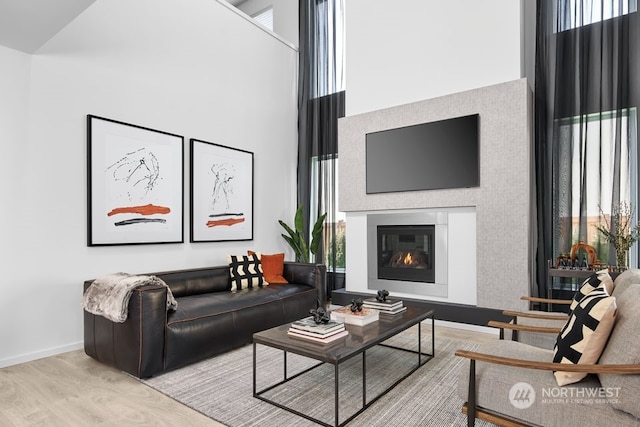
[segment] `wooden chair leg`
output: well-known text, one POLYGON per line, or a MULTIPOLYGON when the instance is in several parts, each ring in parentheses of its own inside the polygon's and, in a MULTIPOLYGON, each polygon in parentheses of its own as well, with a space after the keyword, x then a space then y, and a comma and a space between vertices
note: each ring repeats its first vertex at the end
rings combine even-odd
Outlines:
POLYGON ((468 427, 475 427, 476 403, 476 384, 475 363, 475 359, 470 359, 469 380, 469 385, 467 403, 467 423, 468 427))

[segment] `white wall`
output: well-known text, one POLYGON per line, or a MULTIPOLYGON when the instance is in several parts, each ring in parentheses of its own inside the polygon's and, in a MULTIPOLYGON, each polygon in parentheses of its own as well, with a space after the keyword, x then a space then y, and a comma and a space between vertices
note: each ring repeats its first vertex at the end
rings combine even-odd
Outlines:
MULTIPOLYGON (((347 0, 346 5, 346 115, 340 126, 340 177, 349 184, 340 188, 339 210, 347 211, 347 289, 363 291, 360 276, 366 273, 366 260, 360 249, 367 236, 361 220, 369 210, 437 208, 473 206, 477 208, 476 278, 479 294, 472 293, 465 277, 451 278, 453 298, 448 301, 491 307, 519 306, 518 296, 528 292, 529 221, 527 207, 530 187, 528 179, 529 138, 527 93, 518 81, 532 66, 532 28, 535 24, 535 14, 525 15, 522 0, 402 0, 402 4, 380 0, 347 0), (492 124, 480 121, 488 144, 499 146, 500 150, 481 150, 484 158, 492 155, 491 164, 484 168, 485 179, 482 190, 438 191, 365 195, 363 184, 363 159, 350 151, 363 152, 364 133, 368 132, 479 112, 492 116, 492 124), (492 285, 491 276, 496 260, 499 265, 505 254, 509 260, 515 259, 517 266, 509 271, 518 282, 505 293, 492 285), (523 198, 518 197, 518 208, 513 209, 492 183, 494 179, 516 179, 513 187, 525 193, 523 198), (492 87, 506 82, 516 92, 516 99, 505 99, 492 87), (518 236, 502 236, 501 228, 491 217, 496 211, 510 224, 508 232, 518 236), (491 197, 485 197, 484 191, 500 199, 495 206, 486 208, 491 197), (505 239, 518 245, 517 255, 504 243, 505 239), (518 217, 522 198, 526 217, 518 217), (510 113, 517 115, 518 123, 511 123, 510 113), (466 99, 464 93, 480 89, 478 93, 472 92, 466 99), (480 101, 486 89, 490 95, 480 101), (524 168, 516 171, 514 164, 524 168)), ((452 269, 472 269, 472 265, 455 265, 452 269)))
POLYGON ((516 0, 405 0, 398 2, 379 0, 347 0, 346 5, 346 116, 352 115, 517 79, 521 77, 521 2, 516 0))
POLYGON ((281 237, 277 219, 291 220, 295 209, 297 134, 297 108, 296 104, 297 52, 220 3, 208 0, 177 2, 170 0, 99 0, 31 57, 0 47, 0 99, 2 151, 2 237, 0 241, 3 269, 0 333, 0 367, 82 346, 82 281, 115 271, 148 272, 224 264, 227 253, 243 253, 248 247, 267 252, 288 251, 281 237), (185 244, 100 247, 86 247, 86 114, 97 115, 185 136, 185 244), (255 152, 254 241, 188 244, 188 138, 195 138, 255 152))
MULTIPOLYGON (((31 56, 18 51, 0 46, 0 103, 0 185, 2 189, 3 207, 0 211, 0 241, 5 242, 13 242, 17 245, 20 241, 20 229, 15 226, 24 212, 20 209, 25 192, 22 184, 17 179, 18 168, 22 167, 28 158, 28 148, 26 144, 28 129, 27 124, 28 120, 29 90, 31 56)), ((9 266, 6 262, 14 251, 14 247, 1 243, 3 249, 0 253, 2 260, 0 265, 9 266)), ((11 304, 6 298, 0 298, 0 311, 4 314, 11 304)))

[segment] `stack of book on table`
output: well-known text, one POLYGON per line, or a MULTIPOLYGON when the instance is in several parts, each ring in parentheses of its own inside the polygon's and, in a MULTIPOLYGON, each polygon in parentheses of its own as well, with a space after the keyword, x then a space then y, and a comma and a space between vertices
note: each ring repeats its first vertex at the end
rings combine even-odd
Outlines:
POLYGON ((379 301, 375 298, 370 298, 363 301, 363 307, 378 310, 381 314, 390 315, 394 315, 405 311, 407 307, 403 306, 403 301, 398 299, 387 299, 384 301, 379 301))
POLYGON ((341 321, 345 323, 360 326, 364 326, 379 320, 379 315, 377 310, 363 307, 361 311, 352 312, 350 306, 346 306, 331 311, 331 320, 341 321))
POLYGON ((321 343, 329 343, 348 335, 348 333, 343 322, 340 322, 331 320, 327 323, 316 323, 311 316, 294 322, 289 326, 288 335, 297 338, 307 339, 308 340, 321 343))

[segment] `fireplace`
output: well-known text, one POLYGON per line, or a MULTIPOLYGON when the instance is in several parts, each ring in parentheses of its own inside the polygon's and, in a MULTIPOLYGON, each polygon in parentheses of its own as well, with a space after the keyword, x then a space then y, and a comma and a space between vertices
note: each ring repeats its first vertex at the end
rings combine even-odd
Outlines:
POLYGON ((435 225, 378 225, 377 230, 377 242, 378 278, 382 279, 434 283, 435 279, 434 245, 435 231, 435 225))
POLYGON ((444 211, 397 211, 366 215, 367 229, 366 244, 367 258, 367 289, 374 291, 384 289, 396 295, 400 294, 422 296, 448 298, 448 213, 444 211))

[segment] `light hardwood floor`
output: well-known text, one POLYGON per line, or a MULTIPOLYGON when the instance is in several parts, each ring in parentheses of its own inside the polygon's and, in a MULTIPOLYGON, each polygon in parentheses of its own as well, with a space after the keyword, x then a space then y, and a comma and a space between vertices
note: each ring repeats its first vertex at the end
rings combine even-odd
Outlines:
MULTIPOLYGON (((79 350, 22 364, 0 369, 0 426, 133 426, 224 426, 148 387, 133 377, 98 363, 79 350)), ((469 342, 485 342, 498 339, 496 335, 436 326, 436 335, 451 339, 469 342)))
POLYGON ((27 363, 0 369, 0 426, 133 426, 223 426, 209 418, 148 387, 133 377, 101 364, 87 356, 79 350, 27 363))

